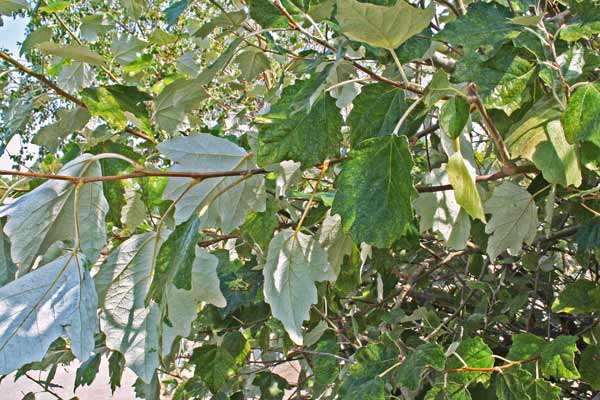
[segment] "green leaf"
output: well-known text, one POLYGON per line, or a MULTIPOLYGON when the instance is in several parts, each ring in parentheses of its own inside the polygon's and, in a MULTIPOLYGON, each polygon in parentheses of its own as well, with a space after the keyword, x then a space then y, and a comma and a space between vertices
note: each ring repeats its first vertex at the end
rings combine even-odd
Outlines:
POLYGON ((554 99, 546 98, 536 102, 528 112, 522 117, 520 121, 514 124, 506 139, 506 144, 512 157, 520 157, 531 160, 541 170, 545 180, 550 183, 559 184, 566 187, 570 185, 579 186, 582 179, 581 172, 577 158, 575 146, 569 145, 566 140, 560 120, 560 113, 554 99))
POLYGON ((515 36, 519 30, 519 26, 512 24, 510 20, 512 16, 510 11, 506 8, 495 3, 473 2, 468 8, 466 14, 447 24, 441 31, 434 35, 434 39, 451 43, 451 44, 461 46, 468 50, 475 50, 481 47, 488 49, 495 47, 510 39, 515 36))
POLYGON ((600 21, 591 21, 588 22, 569 24, 563 27, 560 32, 560 39, 564 40, 568 42, 574 42, 583 39, 590 39, 596 34, 600 33, 600 21))
POLYGON ((118 350, 125 357, 125 365, 135 372, 145 382, 150 383, 159 363, 159 336, 160 314, 158 306, 153 303, 146 309, 145 302, 149 287, 154 260, 155 249, 164 241, 153 232, 134 236, 126 240, 109 255, 94 278, 100 301, 102 329, 106 336, 106 345, 109 349, 118 350))
POLYGON ((152 282, 150 286, 148 297, 153 299, 157 302, 159 302, 166 285, 172 281, 176 288, 190 290, 193 261, 196 247, 200 237, 200 220, 196 215, 192 215, 189 220, 177 226, 162 245, 157 255, 152 282))
POLYGON ((65 109, 61 109, 57 111, 57 116, 58 120, 54 123, 42 127, 33 138, 32 143, 46 147, 50 151, 55 152, 62 139, 75 132, 77 132, 86 126, 91 116, 88 110, 79 107, 71 110, 65 109))
POLYGON ((210 344, 195 348, 190 360, 195 366, 195 375, 200 377, 212 392, 215 393, 233 376, 238 365, 245 360, 250 350, 249 344, 241 333, 237 332, 226 335, 221 346, 210 344))
POLYGON ((580 375, 574 363, 575 354, 578 350, 576 342, 579 339, 575 336, 563 336, 561 335, 545 345, 542 350, 541 368, 542 374, 546 377, 553 377, 557 379, 565 378, 566 379, 579 379, 580 375))
MULTIPOLYGON (((74 208, 76 192, 76 185, 69 181, 49 180, 1 210, 0 215, 8 218, 3 230, 11 240, 11 255, 16 264, 25 271, 31 266, 37 255, 44 254, 52 244, 59 241, 74 243, 76 239, 74 208)), ((81 250, 91 263, 97 259, 106 241, 106 227, 104 222, 108 209, 108 205, 102 193, 102 182, 93 182, 82 186, 79 192, 78 213, 79 223, 79 235, 81 250)), ((68 163, 60 170, 59 174, 80 177, 95 177, 103 175, 98 158, 88 154, 84 154, 68 163)))
POLYGON ((345 400, 385 400, 385 393, 384 380, 377 376, 392 366, 397 360, 397 355, 392 354, 382 346, 371 343, 366 346, 359 349, 354 356, 355 363, 350 367, 339 388, 339 396, 345 400))
MULTIPOLYGON (((248 214, 252 211, 265 211, 264 178, 261 174, 249 177, 228 176, 206 179, 192 187, 177 203, 174 216, 177 225, 187 220, 195 213, 201 212, 201 227, 219 227, 226 235, 244 223, 248 214)), ((179 137, 159 144, 158 149, 176 164, 168 170, 173 172, 182 171, 206 172, 221 171, 250 170, 257 167, 252 154, 228 140, 207 134, 193 134, 186 137, 179 137)), ((165 199, 175 201, 193 181, 189 178, 170 178, 163 195, 165 199)))
MULTIPOLYGON (((354 147, 364 140, 371 138, 391 135, 398 121, 412 103, 406 99, 403 91, 382 83, 377 83, 363 86, 360 93, 353 102, 353 107, 347 119, 347 124, 350 128, 350 141, 354 147)), ((409 136, 415 133, 421 124, 422 118, 413 119, 409 118, 400 129, 399 134, 409 136)))
POLYGON ((527 391, 532 400, 559 400, 561 397, 561 388, 548 381, 541 379, 535 379, 527 389, 527 391))
POLYGON ((510 360, 524 360, 533 357, 540 356, 539 364, 542 375, 547 378, 556 378, 577 379, 580 377, 574 362, 575 353, 577 350, 576 342, 578 337, 572 336, 559 336, 552 341, 548 342, 541 338, 531 334, 518 334, 513 336, 513 343, 507 356, 510 360))
POLYGON ((93 82, 96 75, 92 66, 82 62, 74 62, 62 68, 57 79, 60 87, 69 92, 74 92, 78 91, 83 87, 89 87, 93 82))
POLYGON ((29 9, 29 5, 27 0, 0 0, 0 15, 11 15, 15 13, 24 9, 29 9))
POLYGON ((206 84, 210 83, 216 75, 228 65, 233 58, 243 40, 239 36, 228 45, 228 46, 212 64, 202 71, 202 72, 197 78, 198 83, 206 84))
POLYGON ((13 261, 11 257, 10 250, 10 243, 9 239, 6 235, 3 230, 3 226, 4 224, 0 222, 0 287, 4 285, 13 280, 14 280, 17 268, 13 261))
MULTIPOLYGON (((197 31, 194 32, 194 36, 205 37, 218 27, 232 30, 240 26, 246 19, 246 13, 242 10, 238 11, 224 13, 219 15, 200 27, 197 31)), ((252 7, 251 2, 249 7, 252 7)))
MULTIPOLYGON (((277 8, 268 0, 248 0, 247 3, 249 7, 250 16, 264 28, 284 28, 288 26, 288 21, 281 11, 277 8)), ((282 4, 287 10, 293 14, 292 7, 289 1, 283 0, 282 4)))
POLYGON ((600 390, 600 376, 598 373, 598 367, 600 360, 600 345, 596 344, 587 346, 581 355, 579 363, 579 370, 581 374, 582 379, 586 382, 595 390, 600 390))
POLYGON ((36 45, 35 47, 47 55, 51 55, 63 58, 65 59, 78 61, 97 66, 105 66, 106 63, 104 58, 91 50, 87 46, 76 44, 62 45, 51 42, 44 42, 36 45))
POLYGON ((32 110, 34 106, 34 102, 31 95, 27 94, 22 97, 19 97, 12 100, 2 114, 2 118, 5 122, 3 127, 4 134, 1 142, 0 143, 0 155, 4 154, 6 147, 14 135, 23 133, 27 126, 32 116, 32 110))
POLYGON ((125 366, 125 360, 122 354, 117 351, 113 351, 110 355, 108 359, 108 369, 109 379, 111 390, 114 395, 116 388, 121 387, 121 381, 125 366))
POLYGON ((180 0, 173 3, 167 7, 164 11, 167 21, 168 25, 171 26, 175 24, 181 15, 187 8, 190 5, 189 0, 180 0))
POLYGON ((101 354, 95 354, 83 363, 81 365, 77 370, 74 385, 75 390, 80 386, 91 385, 97 376, 100 365, 101 359, 101 354))
POLYGON ((508 46, 504 46, 488 60, 477 52, 467 54, 457 62, 454 73, 455 79, 460 82, 472 82, 476 84, 484 106, 488 108, 502 110, 508 116, 520 108, 532 98, 528 87, 536 71, 536 63, 530 60, 527 51, 508 46))
POLYGON ((424 400, 470 400, 472 399, 471 395, 467 389, 464 385, 452 382, 448 382, 446 383, 438 383, 433 386, 426 394, 424 400))
POLYGON ((412 184, 411 170, 413 163, 406 136, 388 136, 365 140, 351 152, 350 159, 344 163, 342 170, 335 183, 337 190, 331 212, 341 216, 344 230, 352 235, 354 242, 365 242, 381 248, 386 248, 402 236, 412 221, 413 215, 411 202, 417 193, 412 184))
POLYGON ((595 145, 600 146, 600 83, 587 83, 577 88, 570 98, 567 107, 563 113, 562 120, 567 141, 571 143, 586 141, 593 142, 595 145))
POLYGON ((259 74, 270 68, 270 62, 269 60, 262 50, 253 47, 249 47, 236 57, 235 62, 239 64, 239 67, 242 73, 242 78, 247 81, 251 81, 259 74))
POLYGON ((495 389, 496 397, 499 400, 532 400, 527 391, 526 386, 532 379, 531 374, 517 365, 517 367, 508 368, 502 373, 494 374, 494 378, 493 381, 495 389))
MULTIPOLYGON (((316 356, 313 362, 313 368, 315 380, 315 389, 322 390, 329 385, 337 380, 340 370, 339 361, 332 357, 328 356, 316 356)), ((315 346, 315 351, 324 353, 337 355, 339 351, 339 346, 335 340, 329 339, 320 339, 315 346)))
POLYGON ((428 27, 430 22, 435 15, 435 6, 430 6, 424 10, 413 6, 403 0, 399 0, 391 7, 361 2, 354 0, 337 0, 337 12, 336 17, 343 33, 351 39, 367 43, 373 46, 392 50, 398 47, 416 34, 428 27))
POLYGON ((148 111, 144 102, 149 101, 151 98, 148 94, 139 90, 135 87, 119 85, 110 85, 112 86, 86 88, 81 93, 82 99, 92 114, 102 118, 118 129, 124 129, 128 124, 132 124, 140 128, 146 132, 151 133, 152 131, 148 115, 148 111))
POLYGON ((439 123, 441 128, 451 139, 455 139, 461 134, 469 119, 470 113, 470 105, 462 96, 454 96, 447 101, 440 109, 439 123))
POLYGON ((282 399, 286 390, 291 389, 291 387, 288 382, 279 375, 269 372, 260 372, 255 377, 251 384, 260 388, 261 395, 260 400, 278 400, 282 399))
POLYGON ((285 88, 279 101, 271 107, 270 113, 262 117, 265 122, 260 127, 257 157, 260 165, 266 165, 287 160, 299 161, 305 167, 322 162, 328 158, 337 156, 342 138, 341 129, 343 121, 334 99, 327 93, 320 93, 307 112, 301 105, 308 98, 312 97, 315 84, 320 85, 320 81, 311 80, 298 81, 293 85, 285 88))
POLYGON ((552 307, 552 311, 556 313, 565 312, 563 313, 578 314, 582 314, 596 312, 600 309, 600 287, 595 282, 583 279, 580 279, 566 286, 566 287, 553 302, 552 307))
MULTIPOLYGON (((413 205, 420 218, 419 223, 419 229, 421 233, 430 230, 440 233, 448 246, 457 249, 461 249, 465 247, 470 235, 471 227, 471 221, 467 213, 460 206, 457 202, 455 196, 454 191, 448 190, 428 193, 420 193, 413 205)), ((447 173, 445 169, 440 168, 432 170, 425 175, 423 183, 428 186, 436 186, 449 184, 447 173)))
POLYGON ((120 220, 123 226, 130 232, 134 232, 138 225, 142 223, 147 218, 147 211, 140 192, 133 187, 126 185, 124 195, 125 204, 121 210, 121 216, 120 220))
POLYGON ((82 361, 88 360, 95 346, 94 335, 98 326, 96 309, 98 298, 84 258, 72 252, 40 267, 0 288, 0 318, 2 325, 0 336, 0 374, 8 374, 27 363, 41 360, 52 342, 60 336, 66 334, 71 340, 71 351, 82 361))
POLYGON ((454 190, 454 195, 457 203, 464 208, 467 213, 472 217, 480 220, 485 223, 486 221, 479 193, 476 186, 475 179, 471 175, 465 161, 460 152, 456 152, 450 157, 446 168, 449 181, 454 190))
POLYGON ((424 372, 431 368, 440 371, 444 369, 445 365, 445 356, 443 348, 439 345, 434 343, 426 343, 419 346, 413 351, 409 353, 404 361, 400 366, 398 370, 398 380, 401 385, 412 391, 419 389, 424 372))
POLYGON ((492 216, 485 228, 485 232, 492 235, 488 240, 487 252, 492 260, 506 250, 513 255, 518 254, 521 250, 523 242, 531 244, 535 237, 538 225, 537 207, 533 198, 525 189, 511 182, 505 182, 494 190, 492 197, 485 204, 485 211, 492 216))
POLYGON ((576 236, 576 240, 578 247, 581 251, 589 251, 594 250, 600 246, 600 218, 594 217, 584 222, 578 230, 576 236))
POLYGON ((327 259, 327 255, 316 240, 309 236, 302 233, 296 233, 290 229, 285 229, 276 234, 270 242, 265 266, 263 270, 265 300, 271 307, 272 315, 281 321, 285 329, 294 343, 301 345, 303 342, 302 323, 309 318, 310 305, 317 303, 317 290, 314 282, 329 280, 333 282, 336 278, 327 259))
MULTIPOLYGON (((462 361, 464 361, 468 367, 483 368, 492 368, 494 364, 493 352, 485 342, 479 337, 467 339, 461 342, 455 352, 460 356, 460 360, 456 355, 451 355, 447 363, 446 368, 451 369, 461 368, 465 366, 462 361)), ((450 380, 457 383, 466 384, 477 382, 484 383, 488 381, 490 377, 488 374, 482 374, 479 372, 462 372, 449 375, 450 380)))

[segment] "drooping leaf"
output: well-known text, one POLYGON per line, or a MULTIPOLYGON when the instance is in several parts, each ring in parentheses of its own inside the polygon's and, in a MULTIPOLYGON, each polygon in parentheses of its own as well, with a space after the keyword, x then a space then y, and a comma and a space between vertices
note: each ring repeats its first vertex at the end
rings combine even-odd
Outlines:
POLYGON ((367 43, 373 46, 393 50, 427 27, 435 14, 435 6, 430 6, 424 10, 413 6, 403 0, 399 0, 392 6, 383 6, 375 4, 363 3, 356 0, 338 0, 336 17, 343 33, 351 39, 367 43))
POLYGON ((44 26, 31 32, 23 42, 21 46, 19 54, 22 55, 26 53, 40 43, 47 42, 51 40, 52 32, 52 28, 44 26))
POLYGON ((26 94, 21 97, 12 100, 2 114, 3 121, 6 121, 4 127, 5 129, 4 134, 0 143, 0 155, 4 154, 7 145, 15 135, 23 133, 31 118, 32 110, 34 106, 34 102, 30 94, 26 94))
POLYGON ((17 268, 13 261, 11 257, 10 250, 10 243, 9 239, 6 235, 2 229, 4 224, 0 223, 0 287, 6 284, 14 279, 17 268))
POLYGON ((84 89, 81 94, 84 102, 87 106, 92 114, 102 118, 118 129, 123 129, 130 123, 140 128, 146 132, 152 132, 147 109, 144 103, 152 98, 146 93, 141 91, 134 87, 119 85, 113 85, 102 87, 93 87, 84 89))
POLYGON ((98 327, 96 310, 98 302, 98 298, 84 258, 80 254, 71 253, 42 266, 18 279, 0 288, 0 374, 9 374, 24 364, 42 359, 51 343, 60 336, 65 335, 71 339, 71 351, 82 361, 88 360, 94 348, 94 334, 98 327))
POLYGON ((460 152, 456 152, 450 157, 446 168, 449 181, 454 191, 454 195, 457 203, 473 218, 486 222, 486 220, 481 200, 474 178, 467 167, 465 160, 460 152))
POLYGON ((124 193, 125 203, 124 207, 121 210, 121 224, 131 232, 134 232, 136 227, 142 222, 143 222, 147 215, 146 207, 142 200, 142 196, 140 192, 133 187, 127 186, 124 193))
POLYGON ((259 164, 266 165, 287 160, 299 161, 305 167, 322 162, 326 159, 339 155, 339 146, 342 138, 341 134, 342 118, 333 98, 327 93, 319 94, 307 111, 302 105, 307 98, 312 98, 315 83, 314 79, 297 82, 284 89, 280 99, 263 118, 267 122, 261 125, 259 134, 258 155, 259 164))
POLYGON ((95 66, 105 66, 106 63, 104 58, 91 50, 87 46, 76 44, 62 45, 51 42, 44 42, 34 46, 45 54, 60 57, 65 59, 83 62, 95 66))
POLYGON ((111 253, 94 278, 102 311, 101 318, 101 329, 105 333, 107 348, 121 352, 125 359, 125 364, 131 369, 145 382, 150 382, 159 363, 159 334, 160 312, 157 304, 153 303, 146 309, 145 300, 149 289, 155 249, 165 239, 157 237, 155 232, 132 236, 111 253))
POLYGON ((410 173, 413 163, 408 147, 408 142, 405 136, 389 136, 365 140, 351 153, 351 159, 345 162, 341 173, 336 180, 337 191, 331 213, 340 214, 345 232, 350 232, 354 242, 365 242, 383 248, 388 247, 403 235, 412 220, 412 200, 416 194, 410 173))
POLYGON ((339 274, 340 268, 344 261, 344 257, 351 254, 353 247, 351 236, 343 232, 341 217, 337 214, 333 215, 328 211, 321 225, 321 228, 319 232, 319 242, 328 255, 328 260, 336 276, 339 274))
MULTIPOLYGON (((177 225, 189 219, 193 213, 203 212, 201 219, 201 227, 219 227, 226 234, 241 225, 251 211, 265 211, 264 178, 260 175, 247 177, 235 176, 206 179, 196 185, 177 203, 174 217, 177 225)), ((249 170, 257 167, 253 155, 230 141, 207 134, 195 134, 185 137, 180 137, 160 144, 158 148, 166 156, 176 163, 169 171, 203 172, 249 170)), ((164 193, 164 199, 176 200, 193 180, 187 178, 170 178, 164 193)))
MULTIPOLYGON (((429 193, 420 193, 413 203, 415 209, 420 218, 419 227, 420 232, 424 232, 430 229, 440 233, 448 246, 456 249, 460 249, 464 248, 469 237, 471 228, 471 222, 467 213, 463 210, 457 202, 453 191, 448 190, 429 193)), ((450 184, 445 169, 434 169, 424 176, 424 184, 434 186, 450 184)))
MULTIPOLYGON (((11 254, 14 261, 21 269, 31 266, 37 255, 41 255, 54 243, 58 241, 76 242, 75 214, 74 210, 77 186, 69 181, 49 180, 1 210, 0 215, 8 218, 3 230, 11 239, 11 254)), ((79 190, 78 210, 80 248, 89 261, 96 261, 106 240, 106 228, 104 220, 108 210, 108 205, 103 195, 101 182, 93 182, 82 186, 79 190)), ((58 174, 80 177, 102 176, 99 159, 89 154, 83 154, 63 167, 58 174)))
POLYGON ((95 354, 83 363, 81 365, 76 372, 75 381, 74 385, 75 389, 80 386, 91 385, 94 381, 97 375, 100 366, 101 358, 101 354, 95 354))
POLYGON ((165 297, 169 324, 162 324, 162 348, 163 356, 170 352, 172 344, 177 336, 185 337, 189 335, 192 322, 197 318, 197 306, 200 301, 220 307, 225 307, 227 302, 220 290, 220 283, 217 274, 218 258, 204 250, 196 246, 191 273, 191 290, 179 289, 174 284, 168 284, 165 297))
POLYGON ((315 282, 328 280, 333 281, 336 277, 327 259, 327 254, 316 240, 309 236, 302 233, 296 233, 290 229, 285 229, 274 236, 269 245, 266 263, 262 273, 265 279, 264 290, 265 301, 270 304, 273 316, 281 321, 291 339, 298 344, 303 344, 302 323, 309 318, 310 305, 317 303, 317 293, 315 282))
MULTIPOLYGON (((350 128, 350 138, 351 142, 354 146, 358 145, 361 141, 371 138, 391 135, 398 121, 412 103, 405 96, 403 91, 385 84, 379 83, 364 86, 359 94, 353 102, 353 108, 347 119, 347 124, 350 128)), ((409 136, 415 133, 421 124, 422 118, 413 119, 409 118, 400 129, 399 134, 409 136)))
POLYGON ((508 250, 510 254, 515 255, 520 252, 523 242, 531 244, 535 237, 538 225, 537 207, 533 198, 526 190, 511 182, 505 182, 494 190, 492 196, 485 204, 486 213, 490 213, 492 216, 485 228, 486 233, 492 234, 488 241, 487 252, 491 259, 494 259, 504 251, 508 250))
POLYGON ((168 284, 172 281, 175 287, 180 289, 191 290, 192 281, 192 269, 194 258, 195 250, 200 237, 199 226, 200 228, 200 220, 197 215, 192 215, 187 221, 177 226, 161 246, 157 256, 151 285, 149 291, 149 298, 159 302, 168 284))
POLYGON ((71 110, 64 109, 58 110, 57 115, 58 120, 54 123, 45 126, 40 129, 33 139, 32 142, 39 145, 44 146, 50 151, 55 151, 60 143, 61 140, 70 134, 76 132, 85 127, 91 116, 89 112, 83 108, 79 107, 71 110))
POLYGON ((554 301, 552 305, 552 311, 556 313, 564 312, 565 313, 576 314, 597 312, 600 308, 600 286, 596 285, 593 281, 583 279, 579 279, 567 286, 554 301))
POLYGON ((444 104, 440 110, 440 114, 439 123, 441 128, 447 133, 450 138, 454 139, 459 136, 462 132, 469 119, 470 111, 470 105, 462 96, 454 96, 444 104))

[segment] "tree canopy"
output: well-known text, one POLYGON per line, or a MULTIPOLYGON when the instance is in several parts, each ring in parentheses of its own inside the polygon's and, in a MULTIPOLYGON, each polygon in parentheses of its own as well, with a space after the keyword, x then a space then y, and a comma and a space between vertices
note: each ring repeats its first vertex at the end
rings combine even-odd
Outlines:
POLYGON ((0 374, 21 377, 33 371, 48 371, 39 389, 51 393, 58 366, 80 361, 74 388, 92 383, 105 357, 112 389, 132 383, 121 380, 125 367, 136 373, 135 394, 141 399, 359 399, 548 400, 593 398, 600 389, 600 251, 600 2, 593 0, 418 0, 87 0, 0 0, 0 16, 28 18, 27 35, 17 55, 0 49, 0 153, 6 154, 9 141, 32 145, 11 156, 12 168, 0 169, 0 374), (294 369, 293 378, 284 378, 280 368, 294 369))

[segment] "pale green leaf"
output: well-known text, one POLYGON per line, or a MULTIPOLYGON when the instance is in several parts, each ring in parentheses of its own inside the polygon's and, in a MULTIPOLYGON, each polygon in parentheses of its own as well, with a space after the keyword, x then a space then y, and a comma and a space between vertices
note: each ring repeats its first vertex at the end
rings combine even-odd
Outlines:
POLYGON ((340 214, 345 232, 350 232, 355 243, 365 242, 381 248, 389 247, 394 241, 402 237, 413 218, 412 201, 416 194, 412 183, 411 170, 413 163, 408 146, 408 139, 404 136, 389 135, 384 137, 365 140, 351 152, 350 159, 345 162, 335 184, 337 190, 331 213, 340 214))
POLYGON ((338 214, 332 215, 330 209, 321 224, 321 228, 319 232, 319 242, 328 255, 328 260, 336 276, 338 275, 344 260, 344 257, 352 253, 353 243, 351 236, 343 232, 341 217, 338 214))
POLYGON ((447 101, 440 109, 439 122, 441 128, 450 138, 454 139, 461 134, 469 119, 470 113, 470 105, 462 96, 454 96, 447 101))
MULTIPOLYGON (((69 241, 74 244, 76 237, 74 205, 76 192, 76 185, 69 181, 49 180, 4 208, 0 212, 0 216, 7 216, 8 220, 4 227, 4 232, 10 237, 12 258, 21 269, 31 266, 37 255, 43 254, 56 241, 69 241)), ((108 211, 108 205, 104 197, 101 182, 93 182, 82 186, 79 192, 79 205, 78 210, 80 247, 91 263, 97 259, 106 240, 105 218, 108 211)), ((62 167, 58 174, 82 177, 102 176, 99 160, 90 154, 84 154, 62 167)))
POLYGON ((480 220, 485 223, 486 221, 479 193, 477 189, 475 181, 468 169, 465 160, 460 152, 456 152, 450 157, 446 168, 449 182, 454 190, 454 195, 457 203, 472 217, 480 220))
POLYGON ((52 36, 52 28, 45 26, 29 33, 29 34, 21 46, 19 54, 22 55, 34 48, 37 44, 50 41, 52 36))
POLYGON ((152 110, 152 118, 157 125, 162 129, 168 132, 175 132, 178 130, 184 130, 189 127, 188 114, 199 107, 202 101, 208 97, 203 83, 196 80, 185 79, 181 78, 176 80, 165 87, 155 99, 152 110))
POLYGON ((160 312, 157 304, 151 302, 149 308, 145 307, 145 301, 150 285, 150 281, 154 260, 155 247, 162 243, 164 232, 159 239, 155 232, 133 236, 124 242, 110 254, 94 278, 102 310, 101 319, 101 327, 106 336, 106 344, 108 348, 121 352, 125 358, 126 364, 131 369, 145 382, 150 382, 159 363, 159 334, 160 312))
POLYGON ((81 35, 83 39, 90 42, 94 42, 98 41, 99 37, 105 35, 114 28, 115 24, 110 16, 104 13, 98 13, 96 14, 88 15, 82 18, 80 28, 81 35))
POLYGON ((148 43, 131 35, 127 35, 115 39, 112 41, 111 48, 112 54, 116 62, 122 65, 128 65, 135 61, 141 53, 143 49, 147 47, 148 43))
POLYGON ((124 227, 130 232, 134 232, 138 225, 146 219, 147 215, 147 210, 142 198, 140 191, 131 186, 126 186, 124 194, 125 204, 121 210, 121 216, 120 220, 124 227))
POLYGON ((340 25, 342 32, 351 39, 367 43, 373 46, 393 50, 413 36, 428 27, 435 14, 435 5, 431 5, 426 9, 421 9, 413 6, 403 0, 399 0, 391 7, 367 3, 362 3, 356 0, 337 0, 337 11, 336 18, 340 25))
MULTIPOLYGON (((241 225, 251 211, 265 211, 264 179, 263 175, 256 175, 242 180, 241 176, 221 177, 206 179, 196 185, 177 203, 174 217, 177 224, 187 220, 193 213, 202 211, 201 227, 219 227, 226 234, 241 225)), ((158 147, 161 152, 176 164, 169 171, 188 171, 201 172, 247 170, 257 167, 253 155, 230 141, 207 134, 193 134, 186 137, 180 137, 161 143, 158 147)), ((175 200, 193 180, 187 178, 170 178, 164 193, 164 199, 175 200)))
POLYGON ((51 343, 60 336, 64 335, 71 338, 71 351, 82 361, 86 361, 94 349, 94 334, 98 327, 96 310, 98 301, 92 280, 87 270, 84 258, 76 254, 70 254, 57 259, 0 288, 0 374, 8 374, 27 363, 41 360, 51 343))
POLYGON ((242 73, 242 78, 247 81, 251 81, 259 74, 270 68, 270 62, 269 60, 262 50, 252 47, 248 47, 247 49, 237 55, 235 61, 239 66, 242 73))
POLYGON ((533 198, 526 190, 511 182, 505 182, 494 190, 492 197, 485 204, 485 210, 492 215, 485 229, 486 233, 493 235, 488 239, 487 253, 492 260, 506 250, 512 255, 518 254, 521 250, 523 243, 531 244, 535 237, 538 225, 537 207, 533 198))
POLYGON ((62 45, 51 42, 45 42, 36 45, 35 47, 47 55, 51 55, 70 60, 78 61, 97 66, 105 66, 106 63, 104 58, 91 50, 87 46, 76 44, 62 45))
POLYGON ((69 65, 63 67, 60 72, 57 79, 60 87, 69 92, 74 92, 78 91, 83 87, 88 87, 94 82, 96 74, 93 67, 83 62, 74 62, 69 65))
MULTIPOLYGON (((461 249, 465 247, 470 234, 471 224, 470 219, 465 211, 461 209, 455 198, 454 191, 449 190, 426 193, 420 193, 413 205, 420 218, 420 232, 424 232, 430 229, 435 232, 439 232, 447 243, 448 246, 457 249, 461 249)), ((449 184, 447 173, 444 169, 434 169, 425 175, 423 183, 429 186, 436 186, 449 184)))
POLYGON ((287 229, 276 234, 270 242, 265 266, 263 272, 265 281, 264 288, 265 301, 270 305, 273 316, 281 321, 291 339, 297 344, 303 344, 302 322, 309 318, 309 312, 311 305, 317 303, 317 293, 315 282, 328 280, 333 282, 336 277, 327 259, 327 254, 316 240, 309 236, 302 233, 295 234, 293 230, 287 229))
POLYGON ((58 110, 56 115, 58 120, 54 123, 42 127, 33 138, 32 143, 46 147, 50 151, 56 151, 56 150, 62 139, 73 133, 77 132, 86 126, 91 116, 89 112, 83 108, 79 107, 71 110, 65 109, 58 110))
POLYGON ((29 9, 29 3, 25 0, 0 0, 0 15, 11 15, 16 12, 20 11, 24 9, 29 9))
POLYGON ((11 281, 15 278, 15 274, 17 270, 16 266, 12 260, 10 252, 10 242, 8 237, 4 233, 2 229, 4 224, 0 223, 0 287, 6 284, 11 281))

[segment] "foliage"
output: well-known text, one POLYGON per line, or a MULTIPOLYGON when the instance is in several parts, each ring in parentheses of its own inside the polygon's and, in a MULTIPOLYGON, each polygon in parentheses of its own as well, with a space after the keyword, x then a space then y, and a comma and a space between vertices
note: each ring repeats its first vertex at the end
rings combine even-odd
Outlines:
POLYGON ((591 0, 513 1, 299 0, 172 0, 52 1, 0 0, 1 18, 28 17, 27 35, 17 55, 0 50, 0 154, 13 162, 13 169, 2 168, 0 225, 0 373, 20 378, 32 371, 48 372, 40 387, 50 393, 58 366, 79 361, 73 388, 93 383, 100 368, 108 368, 111 389, 132 384, 138 398, 209 399, 512 399, 525 400, 593 398, 600 387, 599 315, 600 311, 600 4, 591 0), (135 383, 121 379, 126 367, 139 377, 135 383), (8 154, 16 142, 26 145, 21 152, 8 154))

